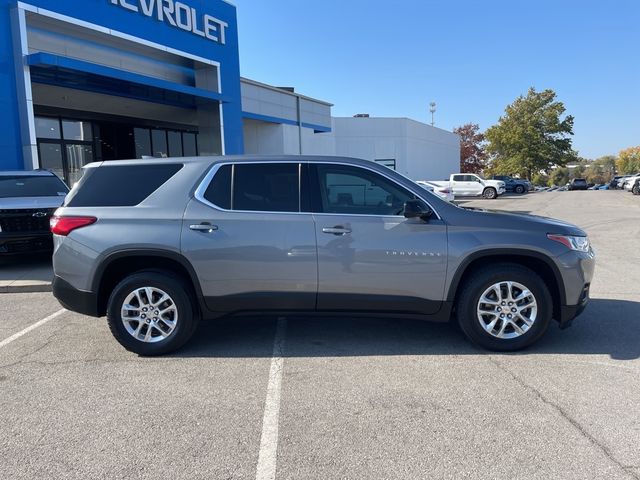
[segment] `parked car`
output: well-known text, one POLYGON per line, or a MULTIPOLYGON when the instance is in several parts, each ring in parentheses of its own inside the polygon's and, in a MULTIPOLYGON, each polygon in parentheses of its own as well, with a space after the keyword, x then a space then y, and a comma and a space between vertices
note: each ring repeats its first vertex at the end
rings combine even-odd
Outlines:
POLYGON ((609 182, 609 186, 612 190, 613 189, 619 188, 618 187, 620 180, 624 178, 624 176, 614 176, 610 183, 609 182))
POLYGON ((438 186, 449 188, 455 196, 465 197, 472 196, 481 196, 487 199, 496 199, 505 192, 505 182, 497 180, 484 180, 481 176, 474 174, 466 173, 464 174, 451 174, 449 181, 428 181, 431 183, 438 186))
POLYGON ((51 172, 46 170, 37 170, 33 171, 0 171, 0 255, 44 252, 53 250, 52 237, 49 227, 49 220, 54 211, 62 204, 68 189, 64 182, 51 172))
POLYGON ((506 192, 513 192, 518 194, 522 194, 529 191, 533 189, 532 185, 529 181, 521 179, 514 178, 510 176, 506 175, 495 175, 491 177, 494 180, 504 181, 505 187, 506 192))
POLYGON ((574 178, 568 183, 567 187, 569 191, 578 190, 587 190, 588 186, 586 180, 583 178, 574 178))
POLYGON ((233 314, 265 312, 310 312, 401 316, 444 321, 456 318, 467 337, 484 348, 506 351, 521 349, 541 338, 553 318, 564 328, 586 307, 596 258, 584 231, 568 223, 541 217, 461 208, 432 195, 406 177, 370 161, 331 157, 280 156, 271 158, 241 157, 202 157, 102 162, 85 165, 85 174, 50 221, 55 243, 53 292, 63 306, 74 311, 98 317, 106 315, 111 332, 125 348, 144 356, 170 353, 189 340, 201 318, 210 319, 233 314))
POLYGON ((597 189, 600 190, 608 190, 610 189, 610 185, 606 184, 602 185, 597 189))
POLYGON ((638 174, 630 176, 626 178, 623 184, 623 189, 630 192, 632 191, 632 188, 636 181, 636 180, 640 179, 640 173, 638 173, 638 174))
POLYGON ((633 176, 631 175, 625 175, 620 179, 619 180, 617 186, 618 189, 620 189, 624 190, 626 182, 633 176))
POLYGON ((455 197, 450 188, 446 187, 439 186, 431 182, 427 181, 422 181, 420 180, 415 182, 430 192, 431 192, 443 199, 450 202, 453 202, 455 197))

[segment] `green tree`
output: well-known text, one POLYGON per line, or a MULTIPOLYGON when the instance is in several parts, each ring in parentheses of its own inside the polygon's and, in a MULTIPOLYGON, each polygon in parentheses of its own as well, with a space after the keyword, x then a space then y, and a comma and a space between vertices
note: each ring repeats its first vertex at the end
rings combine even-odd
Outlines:
POLYGON ((570 115, 563 117, 565 110, 563 103, 556 100, 556 93, 549 89, 539 92, 532 87, 525 96, 520 96, 510 105, 506 107, 504 116, 500 117, 499 122, 487 130, 486 136, 489 143, 487 149, 492 156, 492 169, 497 172, 519 175, 530 179, 534 173, 547 172, 554 166, 562 166, 577 157, 572 148, 571 135, 573 135, 573 126, 574 118, 570 115))
POLYGON ((625 149, 619 152, 617 161, 616 162, 616 166, 619 174, 632 174, 640 172, 640 146, 636 146, 625 149))
POLYGON ((611 155, 598 158, 589 164, 586 170, 586 180, 593 183, 604 183, 610 181, 615 170, 616 157, 611 155))
POLYGON ((569 170, 565 167, 559 167, 552 170, 549 176, 549 183, 551 187, 551 185, 560 186, 565 185, 569 180, 569 170))

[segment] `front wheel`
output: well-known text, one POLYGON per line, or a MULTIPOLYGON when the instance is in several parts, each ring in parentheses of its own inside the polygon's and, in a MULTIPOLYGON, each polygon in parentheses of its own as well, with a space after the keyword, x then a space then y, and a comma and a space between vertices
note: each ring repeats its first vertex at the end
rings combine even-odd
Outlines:
POLYGON ((107 320, 112 334, 125 349, 144 356, 162 355, 176 350, 186 343, 194 333, 198 323, 198 319, 193 310, 188 288, 178 279, 165 272, 143 271, 131 275, 122 280, 114 289, 109 299, 107 310, 107 320))
POLYGON ((496 189, 492 187, 487 187, 483 192, 483 197, 486 199, 493 199, 497 198, 497 193, 496 189))
POLYGON ((543 280, 532 270, 516 264, 500 264, 473 273, 464 284, 457 301, 457 316, 461 329, 472 342, 486 349, 498 351, 515 351, 531 345, 544 334, 550 323, 552 316, 552 298, 543 280))
POLYGON ((640 193, 640 185, 636 184, 632 187, 632 190, 631 190, 634 195, 639 195, 640 193))
POLYGON ((525 190, 524 186, 520 185, 519 185, 515 187, 515 193, 519 194, 523 194, 525 191, 525 190))

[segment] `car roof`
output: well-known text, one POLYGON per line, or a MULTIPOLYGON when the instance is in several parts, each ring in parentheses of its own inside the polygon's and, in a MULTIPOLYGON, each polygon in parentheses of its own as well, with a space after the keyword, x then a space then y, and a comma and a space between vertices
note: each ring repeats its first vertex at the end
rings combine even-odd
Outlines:
POLYGON ((220 162, 232 162, 237 163, 246 162, 250 163, 263 162, 273 162, 277 161, 286 162, 313 162, 340 163, 345 162, 367 166, 373 164, 380 165, 373 161, 349 157, 326 156, 312 155, 226 155, 224 156, 209 156, 154 158, 144 159, 112 160, 99 162, 95 162, 87 164, 82 168, 93 168, 102 166, 131 165, 165 164, 186 163, 201 163, 210 164, 220 162))
POLYGON ((18 170, 12 171, 9 170, 5 171, 0 171, 0 176, 55 176, 55 174, 48 170, 18 170))

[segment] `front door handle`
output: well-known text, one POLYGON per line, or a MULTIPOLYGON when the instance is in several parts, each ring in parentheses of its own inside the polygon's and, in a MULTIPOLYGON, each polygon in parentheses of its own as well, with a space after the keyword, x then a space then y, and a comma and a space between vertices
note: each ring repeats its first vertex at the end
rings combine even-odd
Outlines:
POLYGON ((351 229, 340 226, 336 226, 334 227, 325 227, 322 229, 323 233, 338 235, 343 235, 351 233, 351 229))
POLYGON ((218 226, 205 222, 202 223, 189 225, 190 230, 198 231, 206 233, 211 233, 216 230, 218 230, 218 226))

